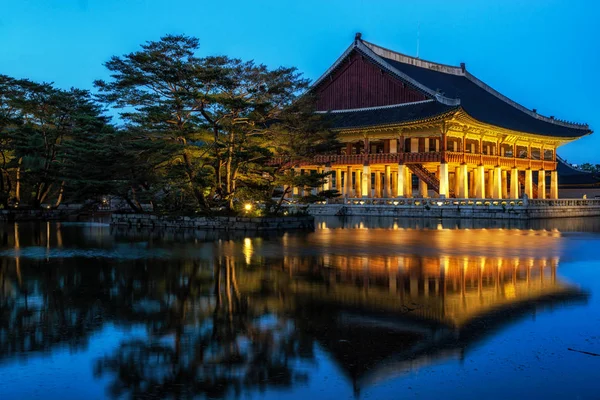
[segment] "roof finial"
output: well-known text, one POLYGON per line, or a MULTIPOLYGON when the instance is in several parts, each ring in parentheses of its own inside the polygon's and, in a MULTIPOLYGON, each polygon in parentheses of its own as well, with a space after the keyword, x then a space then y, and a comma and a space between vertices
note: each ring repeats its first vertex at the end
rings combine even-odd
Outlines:
POLYGON ((358 31, 355 35, 355 40, 357 41, 361 40, 362 36, 363 35, 359 32, 358 31))
POLYGON ((466 64, 463 62, 461 62, 460 65, 461 71, 464 73, 466 69, 466 64))

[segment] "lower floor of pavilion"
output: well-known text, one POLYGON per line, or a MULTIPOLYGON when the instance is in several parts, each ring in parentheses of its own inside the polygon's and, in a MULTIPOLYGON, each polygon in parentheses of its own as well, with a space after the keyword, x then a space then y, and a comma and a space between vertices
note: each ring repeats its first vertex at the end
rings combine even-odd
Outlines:
MULTIPOLYGON (((415 197, 426 198, 430 197, 496 199, 517 199, 525 195, 529 198, 550 199, 558 199, 558 176, 556 170, 510 168, 479 165, 444 163, 429 163, 425 164, 384 164, 362 165, 308 166, 295 169, 298 173, 309 174, 314 172, 331 173, 321 190, 337 190, 343 197, 354 198, 380 198, 415 197)), ((293 195, 307 195, 297 188, 293 190, 293 195)))

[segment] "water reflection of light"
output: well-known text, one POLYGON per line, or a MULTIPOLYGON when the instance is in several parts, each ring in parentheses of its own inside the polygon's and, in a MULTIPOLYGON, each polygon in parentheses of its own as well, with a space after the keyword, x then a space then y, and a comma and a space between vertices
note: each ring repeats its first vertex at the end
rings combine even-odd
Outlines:
POLYGON ((245 257, 245 261, 247 265, 250 265, 251 263, 253 252, 253 246, 252 241, 249 237, 244 239, 243 249, 243 253, 245 257))

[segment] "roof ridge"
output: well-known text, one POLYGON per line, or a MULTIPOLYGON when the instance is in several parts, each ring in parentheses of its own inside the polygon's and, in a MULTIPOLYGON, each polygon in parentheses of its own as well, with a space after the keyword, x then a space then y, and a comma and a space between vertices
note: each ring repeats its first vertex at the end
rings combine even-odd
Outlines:
POLYGON ((321 114, 334 113, 356 112, 358 111, 366 111, 382 109, 386 109, 400 107, 408 106, 432 102, 436 101, 433 99, 425 99, 427 100, 414 101, 416 102, 400 103, 391 105, 377 106, 360 108, 348 109, 343 109, 323 111, 317 111, 315 112, 321 114))
POLYGON ((366 46, 370 48, 373 52, 382 57, 423 68, 432 69, 441 72, 456 75, 464 75, 464 71, 462 66, 455 66, 429 61, 414 57, 379 46, 373 43, 361 40, 366 46))

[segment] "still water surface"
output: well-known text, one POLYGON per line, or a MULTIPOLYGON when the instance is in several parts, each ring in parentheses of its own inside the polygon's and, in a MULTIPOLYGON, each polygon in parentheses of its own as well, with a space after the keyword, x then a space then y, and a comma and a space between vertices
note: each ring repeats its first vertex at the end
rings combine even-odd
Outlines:
POLYGON ((0 399, 209 398, 325 399, 466 398, 600 398, 600 355, 600 282, 600 219, 539 222, 532 225, 497 222, 481 223, 332 218, 318 220, 316 232, 276 234, 258 237, 238 233, 192 232, 181 233, 116 229, 101 223, 74 224, 64 223, 0 225, 0 399))

